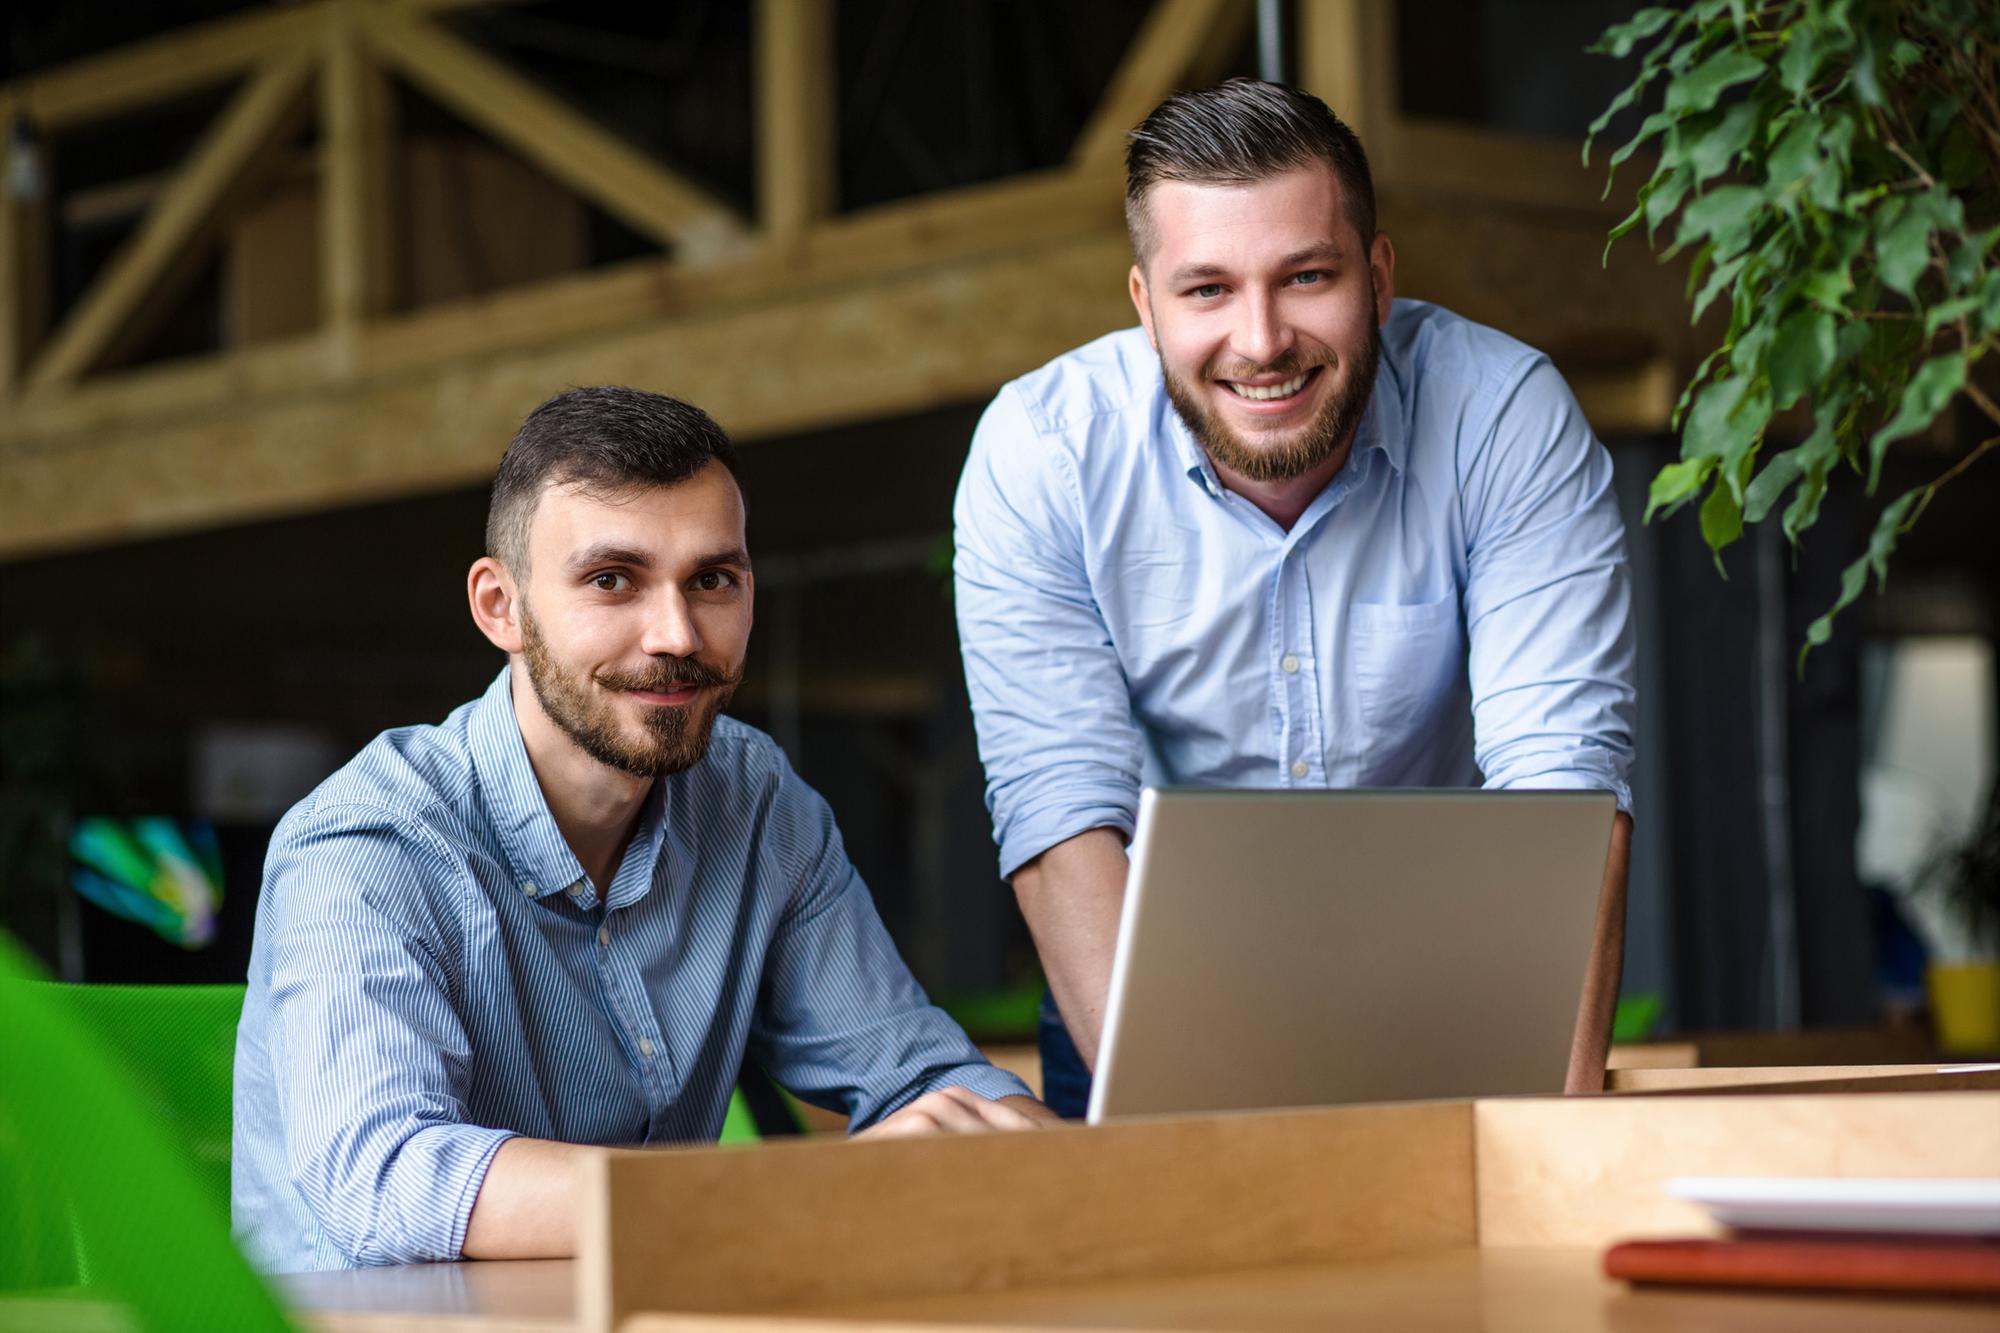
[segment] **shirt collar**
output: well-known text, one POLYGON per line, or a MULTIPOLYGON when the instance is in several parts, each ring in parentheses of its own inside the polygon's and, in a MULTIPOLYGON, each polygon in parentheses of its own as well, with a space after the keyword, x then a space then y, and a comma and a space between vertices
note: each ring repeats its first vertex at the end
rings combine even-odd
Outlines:
MULTIPOLYGON (((473 710, 469 726, 472 760, 483 791, 486 810, 513 872, 515 887, 528 898, 540 900, 580 885, 579 903, 589 907, 596 897, 582 867, 557 827, 526 751, 511 693, 511 667, 503 667, 473 710)), ((650 885, 660 847, 665 781, 655 781, 608 896, 610 907, 623 907, 642 896, 650 885)))
MULTIPOLYGON (((1380 353, 1376 382, 1355 433, 1349 464, 1371 450, 1381 451, 1392 470, 1402 474, 1406 464, 1408 427, 1403 415, 1402 370, 1385 339, 1380 353)), ((1213 497, 1220 498, 1223 489, 1210 460, 1167 395, 1162 372, 1157 409, 1165 418, 1167 435, 1189 478, 1204 488, 1213 497)))

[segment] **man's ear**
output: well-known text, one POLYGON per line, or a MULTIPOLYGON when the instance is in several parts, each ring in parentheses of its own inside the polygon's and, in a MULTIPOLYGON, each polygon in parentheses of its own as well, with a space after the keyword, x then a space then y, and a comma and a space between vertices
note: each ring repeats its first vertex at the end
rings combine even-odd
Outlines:
POLYGON ((1130 269, 1128 280, 1130 297, 1152 348, 1157 352, 1158 344, 1155 334, 1149 295, 1141 266, 1136 263, 1130 269))
POLYGON ((1395 252, 1390 238, 1384 233, 1378 232, 1370 248, 1370 269, 1377 309, 1378 322, 1385 326, 1390 315, 1395 293, 1394 271, 1395 265, 1395 252))
POLYGON ((483 556, 471 565, 468 577, 468 594, 472 618, 483 635, 502 651, 511 655, 523 650, 520 595, 512 575, 500 561, 490 556, 483 556))

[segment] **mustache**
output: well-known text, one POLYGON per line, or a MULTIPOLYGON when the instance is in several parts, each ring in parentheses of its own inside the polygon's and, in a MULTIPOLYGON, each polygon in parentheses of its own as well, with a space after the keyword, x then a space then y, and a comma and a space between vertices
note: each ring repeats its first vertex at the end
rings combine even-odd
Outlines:
POLYGON ((597 683, 611 689, 666 693, 680 687, 723 687, 738 684, 741 672, 733 673, 695 658, 657 658, 651 667, 642 671, 602 671, 594 677, 597 683))
POLYGON ((1207 380, 1239 380, 1267 374, 1281 374, 1289 377, 1320 366, 1334 366, 1335 359, 1330 352, 1318 351, 1309 356, 1302 353, 1295 346, 1261 367, 1244 361, 1227 366, 1210 366, 1204 374, 1207 380))

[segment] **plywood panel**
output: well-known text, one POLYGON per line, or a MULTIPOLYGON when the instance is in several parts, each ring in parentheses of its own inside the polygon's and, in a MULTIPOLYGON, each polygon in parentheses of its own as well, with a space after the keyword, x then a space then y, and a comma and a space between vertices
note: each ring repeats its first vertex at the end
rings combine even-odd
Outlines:
POLYGON ((1668 1178, 1681 1175, 2000 1176, 2000 1091, 1954 1093, 1660 1097, 1485 1101, 1475 1107, 1480 1236, 1483 1245, 1603 1245, 1619 1239, 1708 1233, 1713 1230, 1701 1210, 1669 1198, 1662 1187, 1668 1178))
POLYGON ((883 1142, 793 1143, 735 1152, 609 1153, 593 1159, 580 1248, 585 1328, 604 1328, 637 1311, 779 1311, 838 1302, 1015 1290, 1103 1279, 1318 1262, 1341 1256, 1473 1243, 1470 1104, 1433 1103, 1056 1128, 1030 1133, 883 1142))
MULTIPOLYGON (((1651 1068, 1612 1069, 1607 1078, 1607 1089, 1614 1092, 1713 1091, 1743 1087, 1783 1084, 1893 1080, 1936 1076, 1941 1065, 1856 1065, 1759 1067, 1651 1068)), ((1939 1086, 1975 1086, 1960 1075, 1946 1075, 1937 1080, 1939 1086)))

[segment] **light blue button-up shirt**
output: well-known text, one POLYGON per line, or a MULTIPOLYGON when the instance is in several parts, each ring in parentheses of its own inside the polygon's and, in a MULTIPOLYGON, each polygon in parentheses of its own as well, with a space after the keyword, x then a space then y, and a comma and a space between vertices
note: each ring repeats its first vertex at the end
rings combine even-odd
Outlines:
POLYGON ((483 698, 456 710, 442 725, 387 731, 283 819, 269 851, 235 1063, 232 1197, 235 1230, 248 1255, 268 1272, 458 1259, 473 1203, 495 1151, 513 1134, 597 1146, 714 1140, 747 1050, 776 1079, 811 1102, 845 1111, 859 1128, 937 1086, 959 1085, 989 1097, 1028 1093, 1020 1081, 991 1067, 909 976, 844 849, 830 812, 765 735, 724 717, 701 764, 655 784, 613 882, 592 884, 555 825, 526 754, 504 669, 483 698))
POLYGON ((1379 377, 1347 463, 1288 531, 1224 486, 1167 398, 1158 359, 1139 328, 1103 337, 1004 387, 979 423, 957 497, 955 578, 960 635, 1004 876, 1061 840, 1100 826, 1131 834, 1141 782, 1248 787, 1488 787, 1609 789, 1626 810, 1635 703, 1629 577, 1609 458, 1548 359, 1524 344, 1426 303, 1397 300, 1384 330, 1379 377))

